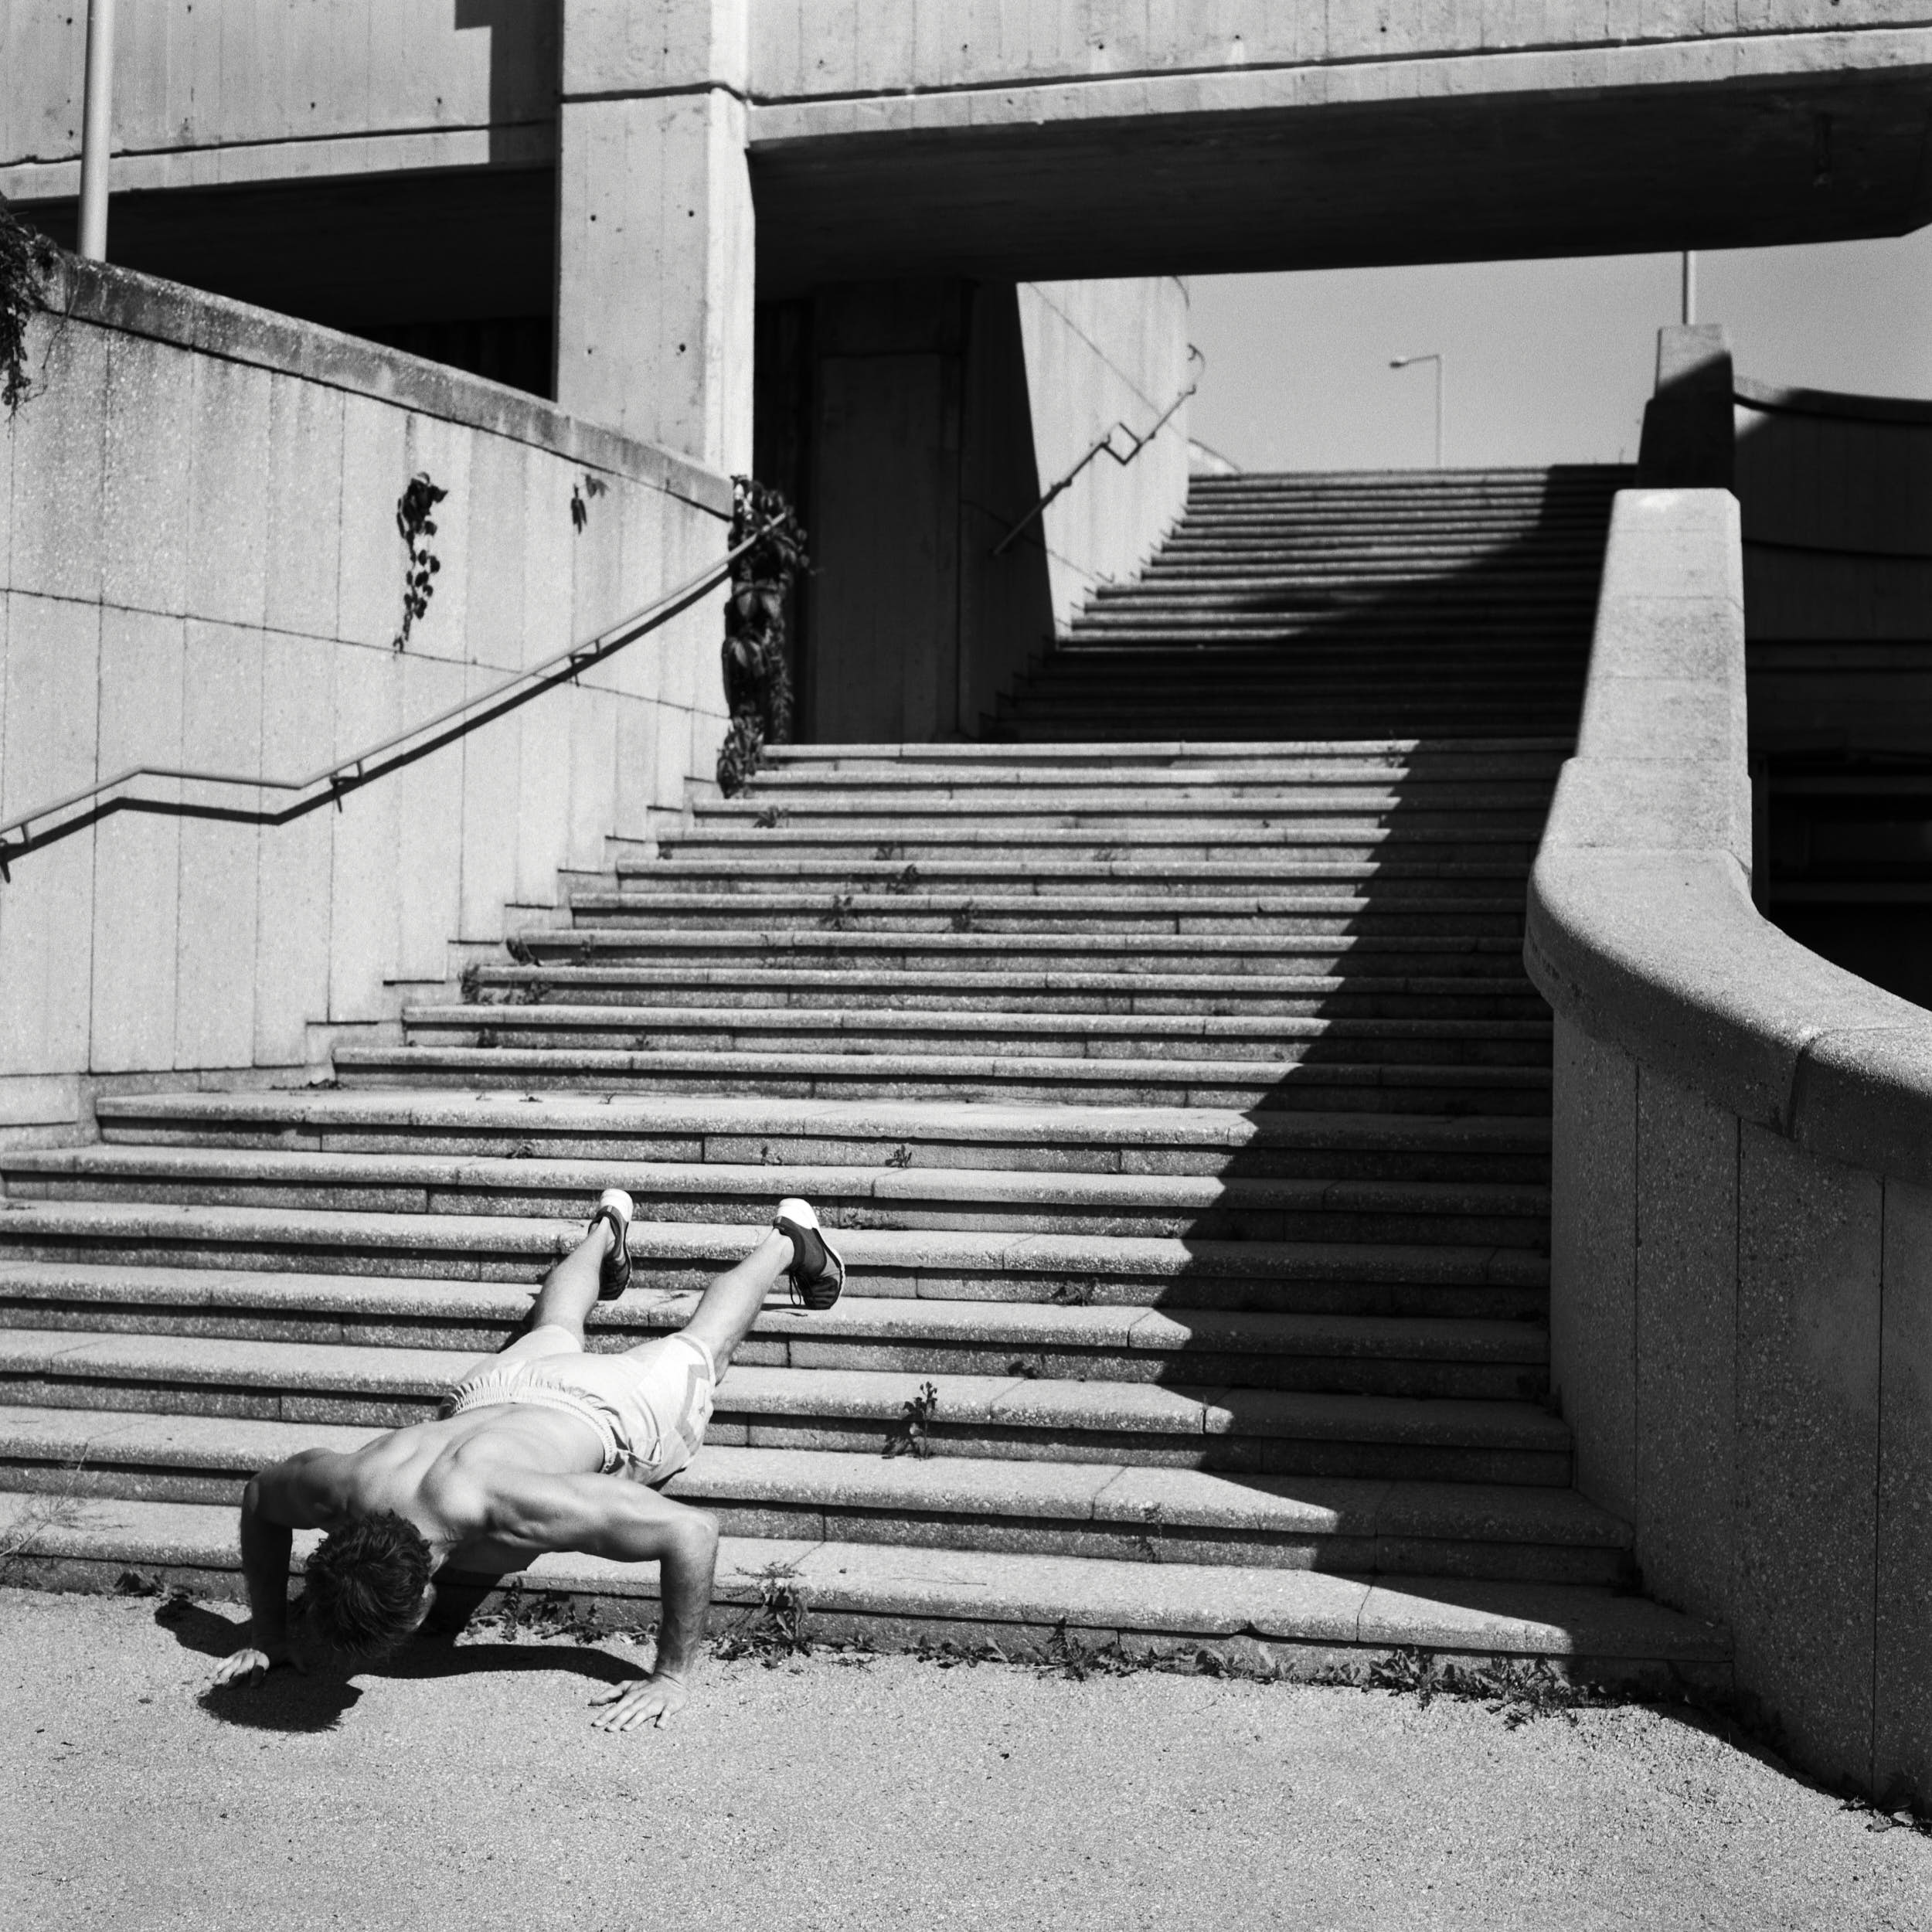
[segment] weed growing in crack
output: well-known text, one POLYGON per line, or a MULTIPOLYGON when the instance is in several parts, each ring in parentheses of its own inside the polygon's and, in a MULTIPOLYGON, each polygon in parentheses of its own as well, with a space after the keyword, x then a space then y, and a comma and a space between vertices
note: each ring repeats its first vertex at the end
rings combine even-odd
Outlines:
POLYGON ((712 1641, 712 1654, 723 1661, 754 1658, 769 1669, 788 1658, 811 1655, 813 1646, 808 1630, 808 1605, 794 1565, 774 1563, 757 1574, 758 1601, 744 1608, 734 1624, 712 1641))
POLYGON ((36 1547, 43 1539, 77 1526, 81 1517, 84 1498, 78 1493, 85 1468, 86 1447, 79 1456, 63 1468, 63 1481, 56 1488, 31 1495, 21 1509, 0 1528, 0 1584, 12 1581, 13 1570, 38 1552, 36 1547))
POLYGON ((908 1454, 923 1458, 931 1455, 930 1431, 938 1407, 939 1395, 935 1385, 929 1380, 923 1384, 918 1393, 903 1403, 903 1413, 889 1434, 883 1454, 888 1458, 908 1454))
POLYGON ((1049 1298, 1054 1304, 1063 1306, 1090 1306, 1094 1303, 1097 1291, 1092 1281, 1063 1281, 1056 1284, 1049 1298))
POLYGON ((915 890, 920 881, 917 865, 908 863, 902 872, 886 882, 885 889, 891 894, 905 894, 915 890))
POLYGON ((1033 1667, 1039 1675, 1083 1682, 1092 1676, 1124 1676, 1153 1667, 1147 1659, 1133 1658, 1126 1652, 1117 1634, 1105 1643, 1084 1643, 1061 1621, 1055 1628, 1033 1667))
POLYGON ((857 923, 854 906, 854 896, 850 892, 835 894, 830 910, 821 917, 818 923, 824 929, 842 931, 852 930, 857 923))
POLYGON ((913 1156, 913 1150, 910 1144, 903 1141, 896 1145, 892 1153, 887 1157, 884 1165, 895 1168, 903 1169, 910 1167, 913 1156))
POLYGON ((755 815, 750 822, 755 829, 775 829, 781 826, 787 820, 788 813, 786 808, 770 806, 755 815))
POLYGON ((1502 1658, 1460 1662, 1406 1647, 1370 1665, 1365 1687, 1414 1697, 1420 1708, 1426 1708, 1437 1698, 1483 1702, 1512 1730, 1541 1717, 1559 1716, 1573 1726, 1578 1709, 1600 1708, 1622 1700, 1599 1686, 1563 1679, 1544 1658, 1502 1658))
POLYGON ((1866 1832, 1880 1833, 1893 1830, 1907 1830, 1932 1838, 1932 1812, 1920 1804, 1913 1796, 1892 1791, 1876 1801, 1854 1791, 1840 1795, 1840 1810, 1862 1815, 1866 1832))

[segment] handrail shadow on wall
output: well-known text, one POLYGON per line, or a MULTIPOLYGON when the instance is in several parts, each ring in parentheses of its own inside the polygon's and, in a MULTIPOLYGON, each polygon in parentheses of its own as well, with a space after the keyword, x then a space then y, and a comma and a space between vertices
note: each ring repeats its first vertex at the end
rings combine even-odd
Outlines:
POLYGON ((1128 467, 1147 445, 1151 444, 1185 403, 1196 393, 1206 369, 1206 357, 1198 348, 1190 343, 1187 358, 1199 371, 1145 433, 1136 434, 1123 420, 1114 423, 1060 479, 1043 494, 1037 503, 1007 530, 989 553, 995 558, 1004 554, 1019 537, 1103 453, 1121 468, 1128 467), (1113 439, 1117 430, 1127 435, 1129 446, 1124 455, 1114 447, 1113 439))
POLYGON ((659 597, 589 639, 362 750, 298 779, 257 777, 157 765, 140 764, 0 824, 0 880, 11 880, 11 863, 124 811, 257 825, 281 826, 354 792, 447 746, 601 662, 689 609, 729 579, 733 565, 790 518, 788 513, 768 521, 716 560, 659 597), (147 796, 119 789, 143 778, 255 791, 273 791, 295 795, 276 808, 147 796))

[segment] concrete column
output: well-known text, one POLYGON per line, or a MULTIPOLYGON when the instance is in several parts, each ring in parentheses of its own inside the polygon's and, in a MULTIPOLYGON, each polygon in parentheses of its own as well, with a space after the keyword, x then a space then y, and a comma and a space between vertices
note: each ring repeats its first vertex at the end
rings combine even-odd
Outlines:
POLYGON ((731 473, 751 465, 754 281, 753 213, 746 150, 749 0, 564 0, 557 301, 557 400, 564 409, 731 473))

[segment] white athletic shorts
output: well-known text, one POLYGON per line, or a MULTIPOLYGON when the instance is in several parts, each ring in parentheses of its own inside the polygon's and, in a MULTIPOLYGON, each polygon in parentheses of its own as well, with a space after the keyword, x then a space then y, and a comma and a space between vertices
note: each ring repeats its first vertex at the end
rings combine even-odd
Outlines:
POLYGON ((713 1412, 718 1374, 704 1345, 679 1332, 618 1354, 589 1354, 571 1330, 546 1323, 522 1336, 445 1396, 441 1412, 446 1417, 500 1403, 542 1406, 577 1416, 596 1430, 604 1447, 603 1471, 654 1485, 682 1470, 697 1451, 713 1412))

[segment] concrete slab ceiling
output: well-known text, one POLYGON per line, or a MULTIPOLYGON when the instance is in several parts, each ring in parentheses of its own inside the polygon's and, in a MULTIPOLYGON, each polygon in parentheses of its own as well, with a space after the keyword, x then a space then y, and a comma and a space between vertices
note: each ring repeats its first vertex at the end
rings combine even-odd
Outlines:
POLYGON ((979 118, 946 97, 920 113, 903 98, 894 112, 855 115, 852 102, 758 108, 751 120, 761 298, 846 280, 941 274, 1052 279, 1316 268, 1786 244, 1903 233, 1932 219, 1932 42, 1924 64, 1706 79, 1675 84, 1468 92, 1311 104, 1280 88, 1253 104, 1155 113, 979 118))

